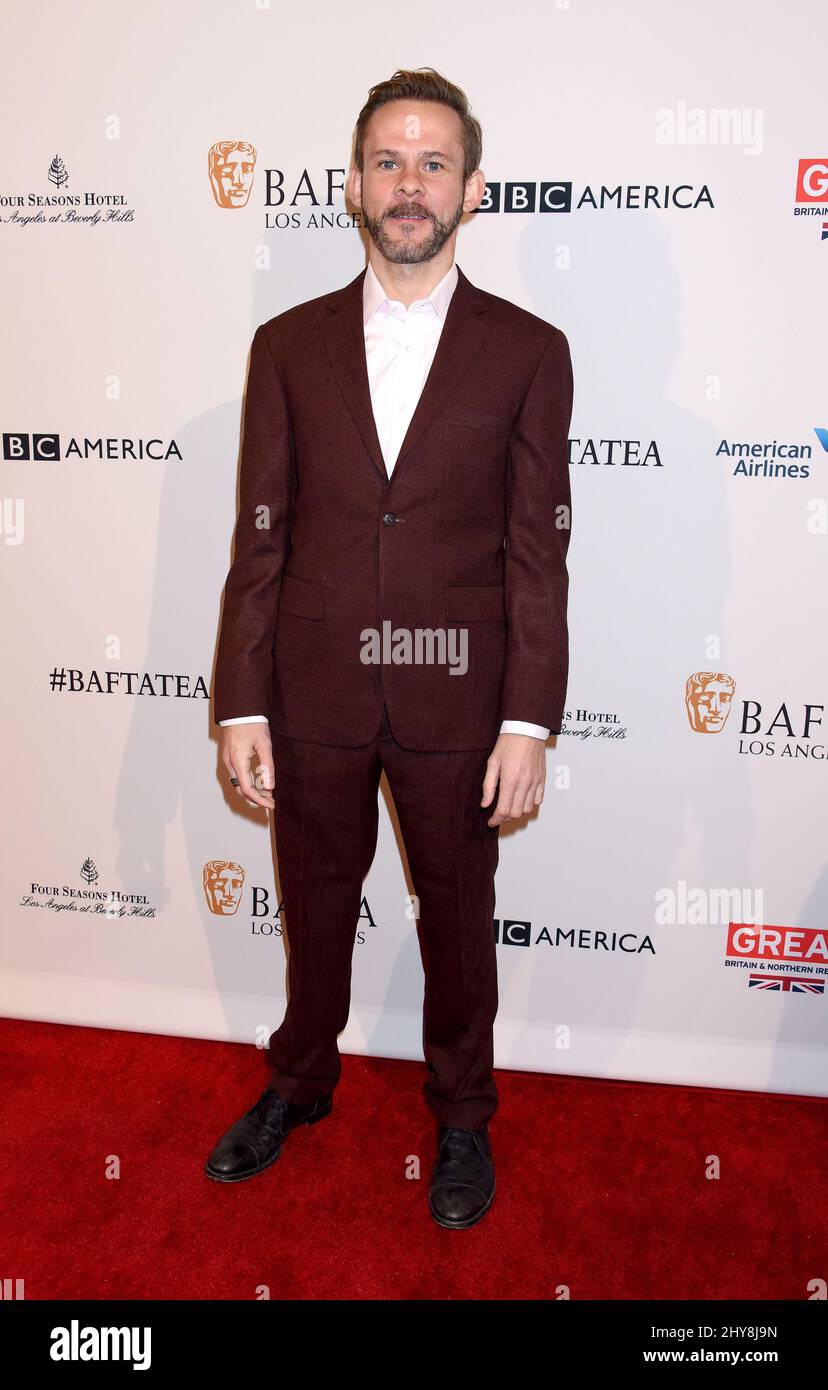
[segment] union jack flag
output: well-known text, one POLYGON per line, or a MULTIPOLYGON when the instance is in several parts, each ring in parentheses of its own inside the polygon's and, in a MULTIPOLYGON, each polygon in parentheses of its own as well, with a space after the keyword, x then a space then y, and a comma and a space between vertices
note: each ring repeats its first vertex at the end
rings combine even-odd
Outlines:
POLYGON ((782 992, 805 993, 820 995, 824 994, 826 980, 756 974, 751 974, 749 978, 749 988, 755 988, 782 992))

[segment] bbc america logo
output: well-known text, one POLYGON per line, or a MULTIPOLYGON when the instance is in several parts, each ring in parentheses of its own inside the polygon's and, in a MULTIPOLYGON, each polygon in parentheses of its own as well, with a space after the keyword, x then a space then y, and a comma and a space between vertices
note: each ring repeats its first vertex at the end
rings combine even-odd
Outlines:
POLYGON ((167 441, 156 438, 98 437, 94 438, 71 436, 61 447, 61 436, 56 433, 26 433, 4 432, 2 436, 3 459, 10 462, 57 461, 74 459, 93 460, 139 460, 164 461, 170 457, 183 458, 175 439, 167 441))
POLYGON ((13 461, 56 460, 61 458, 59 434, 31 434, 7 432, 3 434, 3 459, 13 461))
POLYGON ((535 213, 570 212, 572 208, 572 182, 493 182, 487 183, 483 200, 474 212, 481 213, 535 213))
POLYGON ((500 945, 531 946, 531 922, 511 919, 495 919, 493 921, 495 941, 500 945))
POLYGON ((621 184, 596 188, 587 184, 575 199, 572 181, 512 181, 487 183, 483 199, 475 213, 552 213, 565 214, 586 207, 595 210, 615 209, 624 211, 675 208, 691 211, 703 204, 710 208, 715 206, 707 184, 697 190, 691 185, 621 184))

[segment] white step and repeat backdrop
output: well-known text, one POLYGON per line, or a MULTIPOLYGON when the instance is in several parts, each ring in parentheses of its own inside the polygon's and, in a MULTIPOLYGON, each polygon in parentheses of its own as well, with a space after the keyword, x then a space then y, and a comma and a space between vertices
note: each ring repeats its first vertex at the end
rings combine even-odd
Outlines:
MULTIPOLYGON (((570 338, 576 381, 572 428, 571 673, 564 734, 548 747, 547 801, 530 823, 502 831, 496 919, 500 977, 497 1064, 506 1068, 828 1095, 826 801, 828 769, 828 390, 824 325, 828 263, 828 129, 824 74, 828 19, 822 0, 673 3, 419 4, 409 15, 372 0, 356 8, 222 0, 27 4, 6 0, 0 224, 4 287, 2 401, 5 785, 1 1011, 10 1016, 258 1043, 282 1020, 286 959, 271 825, 228 792, 208 708, 217 626, 235 516, 240 412, 250 341, 257 325, 287 307, 350 281, 366 262, 361 230, 342 193, 354 122, 370 86, 402 66, 433 65, 465 89, 483 125, 487 205, 460 228, 456 259, 471 280, 561 326, 570 338)), ((346 1052, 420 1058, 422 970, 390 798, 383 782, 380 841, 359 921, 346 1052)))

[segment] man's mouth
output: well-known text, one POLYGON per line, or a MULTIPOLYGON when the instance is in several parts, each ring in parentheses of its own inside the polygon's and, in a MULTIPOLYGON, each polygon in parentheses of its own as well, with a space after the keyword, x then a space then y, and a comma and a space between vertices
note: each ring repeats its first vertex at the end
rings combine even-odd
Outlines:
POLYGON ((424 215, 391 214, 392 220, 409 221, 425 221, 429 219, 424 215))

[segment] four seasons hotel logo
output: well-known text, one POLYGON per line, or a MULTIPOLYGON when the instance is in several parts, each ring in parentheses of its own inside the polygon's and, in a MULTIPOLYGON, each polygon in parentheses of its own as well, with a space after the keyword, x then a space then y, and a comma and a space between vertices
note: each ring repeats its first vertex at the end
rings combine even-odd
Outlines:
POLYGON ((56 152, 47 165, 40 166, 39 179, 53 190, 48 192, 33 188, 11 190, 0 186, 0 223, 12 223, 20 226, 58 224, 83 224, 92 228, 101 224, 134 222, 135 210, 127 205, 127 196, 120 192, 106 192, 91 186, 84 187, 78 177, 74 182, 74 187, 70 187, 70 171, 62 155, 56 152))

